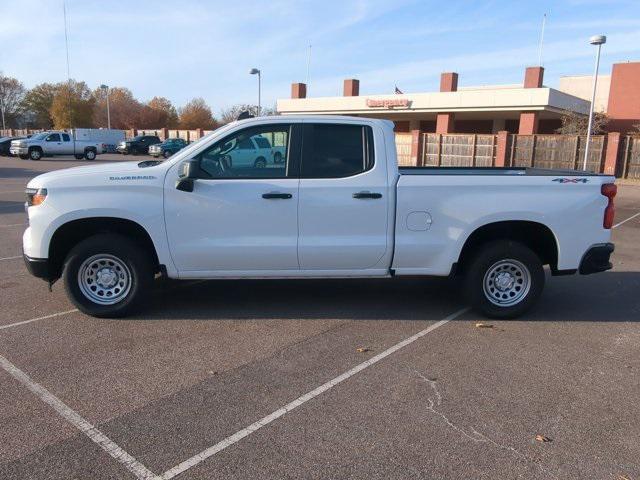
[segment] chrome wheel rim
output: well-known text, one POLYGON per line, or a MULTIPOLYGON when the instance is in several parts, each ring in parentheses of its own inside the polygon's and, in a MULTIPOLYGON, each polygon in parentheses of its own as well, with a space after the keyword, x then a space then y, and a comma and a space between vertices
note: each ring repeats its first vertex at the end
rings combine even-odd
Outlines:
POLYGON ((105 254, 99 254, 90 257, 83 262, 78 271, 78 283, 81 291, 85 297, 94 303, 102 305, 111 305, 119 302, 127 296, 131 288, 131 274, 129 269, 123 261, 113 255, 105 254))
POLYGON ((507 307, 515 305, 523 300, 529 292, 531 285, 531 275, 527 267, 522 263, 513 259, 505 259, 494 263, 487 271, 484 277, 483 284, 483 290, 486 298, 493 304, 502 307, 507 307))

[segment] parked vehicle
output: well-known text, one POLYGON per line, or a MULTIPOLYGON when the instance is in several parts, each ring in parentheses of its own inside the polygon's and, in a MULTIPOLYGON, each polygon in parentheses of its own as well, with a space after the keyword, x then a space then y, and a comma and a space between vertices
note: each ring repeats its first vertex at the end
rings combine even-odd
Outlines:
POLYGON ((94 160, 98 154, 103 153, 103 143, 76 139, 73 134, 63 131, 46 131, 21 140, 12 140, 10 150, 11 154, 16 155, 23 159, 39 160, 44 156, 73 155, 78 159, 94 160))
POLYGON ((161 143, 149 146, 149 154, 152 156, 157 158, 161 156, 167 158, 176 153, 183 148, 188 145, 186 141, 180 138, 175 138, 171 139, 167 139, 161 143))
POLYGON ((158 136, 140 135, 128 140, 120 142, 117 148, 118 152, 125 155, 130 154, 136 155, 137 154, 148 154, 150 146, 161 143, 161 141, 158 136))
POLYGON ((250 167, 261 168, 267 167, 268 165, 281 164, 283 160, 283 154, 286 147, 272 147, 271 142, 266 138, 267 134, 256 134, 256 135, 238 140, 232 140, 230 144, 224 147, 229 151, 227 158, 231 166, 246 168, 250 167))
POLYGON ((105 153, 115 153, 117 146, 120 142, 125 140, 125 131, 117 129, 106 129, 102 128, 98 129, 86 128, 78 128, 73 130, 73 133, 76 140, 81 140, 93 143, 98 143, 102 144, 104 154, 105 153))
POLYGON ((0 137, 0 155, 3 156, 14 156, 10 153, 11 141, 16 140, 20 140, 26 137, 0 137))
POLYGON ((50 172, 30 180, 27 190, 29 225, 23 236, 24 257, 30 273, 52 282, 63 276, 67 294, 80 311, 99 317, 125 316, 141 305, 157 272, 176 279, 437 276, 462 275, 465 293, 476 310, 492 318, 514 318, 524 313, 537 301, 546 280, 543 265, 549 265, 552 275, 601 272, 611 268, 609 257, 615 247, 610 243, 616 188, 613 177, 577 171, 558 171, 523 168, 398 168, 392 121, 345 117, 289 116, 251 119, 230 123, 163 162, 152 161, 117 163, 50 172), (283 138, 283 163, 267 167, 235 160, 248 139, 276 134, 283 138))

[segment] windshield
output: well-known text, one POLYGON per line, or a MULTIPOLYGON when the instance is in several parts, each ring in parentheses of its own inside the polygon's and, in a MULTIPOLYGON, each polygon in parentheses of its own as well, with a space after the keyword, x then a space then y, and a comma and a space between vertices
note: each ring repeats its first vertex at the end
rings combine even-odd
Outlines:
POLYGON ((142 136, 136 136, 129 140, 130 141, 139 141, 144 137, 142 136))
POLYGON ((31 139, 38 140, 42 140, 48 136, 50 134, 46 132, 42 132, 44 133, 38 133, 29 138, 31 139))

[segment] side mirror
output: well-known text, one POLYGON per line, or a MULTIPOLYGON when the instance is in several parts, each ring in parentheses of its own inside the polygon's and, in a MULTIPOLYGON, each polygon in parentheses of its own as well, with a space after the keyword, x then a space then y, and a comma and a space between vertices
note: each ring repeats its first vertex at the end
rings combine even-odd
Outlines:
POLYGON ((179 179, 176 183, 176 189, 182 191, 188 192, 192 192, 194 187, 194 180, 198 178, 199 168, 199 161, 195 159, 192 159, 182 163, 180 167, 179 179))

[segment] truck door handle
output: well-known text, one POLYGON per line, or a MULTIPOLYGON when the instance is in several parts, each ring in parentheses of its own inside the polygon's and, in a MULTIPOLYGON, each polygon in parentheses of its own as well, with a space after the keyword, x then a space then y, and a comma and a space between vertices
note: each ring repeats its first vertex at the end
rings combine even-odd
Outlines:
POLYGON ((382 194, 380 193, 374 193, 366 191, 362 191, 362 192, 353 193, 353 195, 352 195, 354 199, 377 199, 382 198, 382 194))
POLYGON ((292 194, 287 193, 271 192, 270 193, 266 193, 262 194, 262 198, 267 199, 290 199, 292 198, 292 194))

